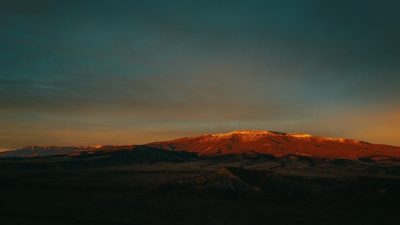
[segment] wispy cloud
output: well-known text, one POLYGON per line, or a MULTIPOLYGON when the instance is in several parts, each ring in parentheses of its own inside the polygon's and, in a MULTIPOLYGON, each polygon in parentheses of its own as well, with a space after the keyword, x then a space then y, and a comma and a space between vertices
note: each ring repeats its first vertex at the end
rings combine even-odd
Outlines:
MULTIPOLYGON (((336 118, 357 115, 370 125, 378 120, 369 120, 370 112, 363 109, 390 114, 399 103, 400 68, 398 61, 400 52, 398 24, 400 17, 397 11, 398 3, 378 4, 367 1, 360 5, 355 1, 337 2, 303 1, 276 2, 262 1, 199 1, 195 2, 173 1, 151 1, 111 3, 107 1, 71 1, 61 4, 45 0, 32 2, 22 0, 0 3, 0 109, 0 144, 5 147, 39 143, 94 143, 99 141, 133 143, 184 135, 241 128, 253 128, 331 134, 341 133, 378 142, 397 143, 391 132, 386 138, 377 131, 385 128, 370 129, 369 133, 356 133, 363 125, 348 120, 348 129, 336 118)), ((388 128, 390 123, 383 122, 388 128)))

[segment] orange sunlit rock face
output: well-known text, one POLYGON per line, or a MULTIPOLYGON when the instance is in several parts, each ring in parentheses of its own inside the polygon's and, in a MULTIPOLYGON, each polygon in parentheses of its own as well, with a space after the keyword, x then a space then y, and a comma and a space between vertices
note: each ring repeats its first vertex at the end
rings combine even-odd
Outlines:
POLYGON ((347 158, 351 159, 363 157, 400 157, 400 147, 376 144, 372 144, 360 141, 342 138, 326 138, 314 136, 307 134, 290 134, 268 131, 253 131, 246 130, 242 131, 235 131, 223 134, 209 134, 197 137, 189 137, 170 141, 153 143, 149 146, 161 148, 167 150, 196 152, 201 156, 213 156, 239 154, 270 154, 278 157, 292 155, 305 156, 309 156, 321 158, 347 158))
POLYGON ((1 153, 0 156, 32 157, 37 156, 60 155, 77 155, 90 152, 105 152, 109 153, 114 152, 135 150, 139 147, 149 147, 150 152, 153 148, 169 151, 178 151, 195 153, 200 156, 207 157, 227 155, 245 155, 267 154, 279 157, 289 156, 293 155, 298 156, 304 156, 316 158, 339 158, 354 159, 366 157, 376 159, 394 158, 400 159, 400 147, 377 144, 371 144, 366 142, 343 138, 328 138, 309 135, 311 134, 290 134, 278 132, 257 130, 241 130, 220 134, 208 134, 196 137, 186 137, 170 141, 156 142, 144 145, 127 145, 123 146, 101 145, 90 147, 29 146, 15 151, 1 153))

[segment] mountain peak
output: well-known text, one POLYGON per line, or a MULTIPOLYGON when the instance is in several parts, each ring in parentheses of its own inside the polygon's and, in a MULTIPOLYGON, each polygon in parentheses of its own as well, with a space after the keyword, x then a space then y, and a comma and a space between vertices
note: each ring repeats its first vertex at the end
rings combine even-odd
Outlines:
POLYGON ((280 132, 267 130, 236 130, 226 133, 212 134, 212 136, 230 136, 234 135, 251 136, 257 135, 266 136, 288 136, 298 138, 309 138, 314 137, 310 134, 301 134, 295 133, 293 134, 280 132))
MULTIPOLYGON (((255 141, 269 137, 286 136, 291 136, 291 134, 288 134, 280 132, 264 130, 236 130, 226 133, 222 133, 207 135, 202 136, 207 139, 215 140, 226 139, 234 139, 238 141, 247 142, 251 142, 255 141)), ((311 135, 309 135, 293 134, 294 137, 302 137, 304 136, 311 137, 311 135)))
POLYGON ((280 134, 285 134, 283 133, 277 132, 265 130, 235 130, 227 133, 213 134, 213 136, 221 136, 238 135, 263 135, 280 134))
POLYGON ((205 136, 209 136, 219 138, 241 137, 241 138, 250 140, 255 139, 266 137, 280 137, 285 138, 308 139, 313 139, 320 142, 322 141, 339 142, 343 143, 347 142, 355 144, 361 143, 361 141, 339 137, 338 138, 334 137, 326 137, 314 136, 310 134, 302 133, 287 133, 274 131, 264 130, 236 130, 226 133, 222 133, 207 135, 203 135, 205 136))

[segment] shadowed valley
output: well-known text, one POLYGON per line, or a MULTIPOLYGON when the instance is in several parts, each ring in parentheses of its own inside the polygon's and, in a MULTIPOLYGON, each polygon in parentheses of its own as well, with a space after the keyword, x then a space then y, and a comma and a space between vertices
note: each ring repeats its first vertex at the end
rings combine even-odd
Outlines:
POLYGON ((225 134, 211 135, 133 146, 105 146, 94 148, 75 148, 70 152, 53 148, 32 148, 36 155, 30 155, 26 148, 13 157, 10 151, 0 159, 1 198, 0 207, 0 219, 6 224, 61 224, 234 224, 389 224, 396 219, 400 196, 400 148, 391 146, 377 145, 345 139, 335 139, 262 131, 237 131, 225 134), (48 151, 41 154, 37 151, 48 151))

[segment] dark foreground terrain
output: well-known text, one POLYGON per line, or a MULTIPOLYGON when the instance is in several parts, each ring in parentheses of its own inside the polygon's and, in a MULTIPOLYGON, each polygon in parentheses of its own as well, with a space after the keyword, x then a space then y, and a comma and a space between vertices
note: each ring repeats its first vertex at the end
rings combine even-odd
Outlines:
POLYGON ((166 158, 162 155, 147 157, 138 151, 137 155, 116 154, 111 157, 96 156, 71 158, 62 156, 25 159, 0 158, 0 222, 5 225, 25 224, 29 225, 116 224, 169 224, 173 225, 220 224, 234 225, 245 224, 281 224, 286 225, 297 224, 340 225, 397 224, 399 220, 400 198, 400 163, 393 161, 373 162, 367 159, 359 160, 317 160, 308 158, 290 157, 277 158, 270 156, 233 156, 200 159, 189 155, 176 155, 166 158))

